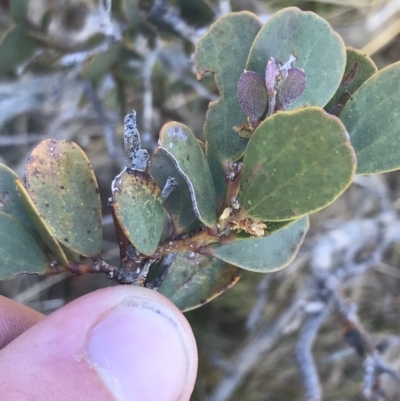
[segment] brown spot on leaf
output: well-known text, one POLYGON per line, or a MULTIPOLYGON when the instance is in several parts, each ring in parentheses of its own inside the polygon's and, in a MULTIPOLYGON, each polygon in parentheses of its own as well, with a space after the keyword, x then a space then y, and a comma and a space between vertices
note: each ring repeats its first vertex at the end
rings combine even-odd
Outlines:
POLYGON ((355 76, 358 68, 358 64, 359 63, 355 62, 350 70, 343 78, 341 82, 341 86, 348 86, 355 76))

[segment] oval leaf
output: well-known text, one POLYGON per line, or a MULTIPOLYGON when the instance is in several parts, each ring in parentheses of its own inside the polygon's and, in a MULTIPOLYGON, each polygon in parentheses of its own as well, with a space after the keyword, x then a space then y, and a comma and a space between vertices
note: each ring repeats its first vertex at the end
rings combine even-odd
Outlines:
POLYGON ((283 66, 295 55, 295 62, 289 67, 296 67, 304 70, 307 82, 304 91, 296 101, 288 106, 288 110, 308 106, 323 106, 332 98, 342 79, 346 61, 345 47, 341 38, 324 19, 311 12, 304 12, 294 7, 290 7, 278 12, 269 19, 257 36, 251 48, 247 62, 246 69, 256 72, 264 76, 268 60, 272 57, 283 66))
POLYGON ((102 232, 101 217, 101 205, 99 191, 93 170, 83 150, 77 145, 70 141, 52 139, 41 142, 33 151, 26 165, 26 188, 42 219, 46 220, 47 225, 59 242, 72 251, 84 256, 93 256, 99 253, 101 249, 102 232))
POLYGON ((159 289, 159 292, 171 300, 177 307, 183 311, 191 310, 201 306, 210 301, 231 287, 238 281, 242 274, 242 270, 235 266, 229 265, 216 258, 201 255, 190 252, 182 252, 177 254, 170 255, 174 257, 172 266, 159 289))
POLYGON ((326 113, 321 108, 313 107, 295 111, 278 113, 263 121, 255 131, 249 143, 244 158, 241 182, 240 203, 246 215, 258 219, 270 221, 290 220, 318 210, 333 202, 351 183, 355 168, 355 156, 344 127, 339 119, 326 113))
POLYGON ((15 183, 23 206, 28 213, 33 224, 39 234, 41 238, 49 248, 53 254, 57 262, 63 265, 67 265, 69 261, 73 261, 67 257, 62 247, 54 235, 47 223, 45 219, 41 217, 39 212, 29 195, 23 183, 20 179, 16 179, 15 183))
POLYGON ((189 187, 194 210, 199 220, 210 227, 216 224, 216 196, 212 177, 208 163, 201 147, 197 139, 188 127, 183 124, 171 122, 164 125, 160 132, 159 146, 171 157, 176 167, 185 179, 189 187))
POLYGON ((213 179, 216 196, 217 210, 219 216, 222 212, 222 208, 224 207, 225 195, 227 187, 225 176, 225 173, 223 169, 220 161, 216 155, 212 147, 207 142, 206 147, 206 155, 207 159, 213 179))
POLYGON ((101 79, 112 67, 118 59, 121 52, 121 46, 122 45, 118 44, 113 46, 103 53, 97 54, 90 59, 85 65, 82 71, 81 75, 83 79, 88 80, 95 81, 101 79))
POLYGON ((22 23, 26 22, 26 19, 28 15, 29 9, 29 1, 31 0, 14 0, 10 2, 9 1, 10 13, 11 15, 15 23, 22 23))
POLYGON ((236 161, 242 154, 248 141, 241 137, 233 130, 233 126, 238 126, 246 121, 246 115, 241 108, 237 96, 237 83, 245 67, 249 49, 262 25, 259 19, 248 11, 226 15, 218 19, 196 45, 195 58, 196 70, 200 78, 207 72, 213 72, 220 95, 219 99, 215 102, 210 103, 204 127, 204 132, 211 146, 216 152, 218 157, 224 164, 230 161, 236 161))
POLYGON ((16 187, 16 183, 15 182, 18 178, 17 174, 6 166, 0 163, 0 211, 4 212, 14 217, 22 223, 30 232, 34 236, 38 235, 31 220, 28 215, 22 203, 16 187))
POLYGON ((304 91, 306 86, 306 76, 303 70, 296 68, 290 68, 287 72, 286 78, 281 82, 278 88, 277 93, 277 110, 285 110, 289 109, 289 106, 295 102, 301 95, 304 91))
POLYGON ((33 56, 36 50, 37 44, 36 40, 27 34, 26 29, 22 26, 18 25, 11 30, 4 38, 0 46, 0 70, 8 72, 13 72, 21 64, 33 56))
POLYGON ((16 275, 24 273, 35 274, 44 274, 49 273, 51 269, 43 251, 39 246, 37 242, 33 237, 17 219, 6 213, 0 211, 0 280, 9 280, 15 278, 16 275))
POLYGON ((354 94, 351 99, 347 102, 340 115, 341 119, 345 125, 349 133, 351 141, 357 156, 357 174, 365 174, 380 173, 400 169, 400 114, 397 107, 400 102, 400 93, 394 85, 400 80, 400 61, 381 70, 366 81, 354 94))
POLYGON ((257 126, 261 117, 264 113, 267 106, 267 91, 263 80, 260 75, 252 71, 245 71, 241 76, 238 83, 237 94, 239 102, 243 110, 249 118, 253 126, 257 126))
POLYGON ((309 220, 307 216, 284 227, 280 230, 263 238, 251 238, 245 239, 224 245, 214 244, 210 246, 209 253, 217 258, 247 270, 263 273, 270 272, 275 272, 282 269, 292 262, 295 257, 309 227, 309 220))
POLYGON ((347 46, 346 51, 347 58, 346 65, 343 77, 339 87, 333 97, 325 107, 325 110, 335 115, 336 110, 338 110, 340 115, 341 110, 348 99, 347 95, 351 95, 368 79, 377 72, 377 68, 372 59, 354 48, 348 47, 347 46))
POLYGON ((113 183, 113 205, 116 217, 129 241, 142 253, 150 256, 156 251, 163 231, 165 214, 161 192, 155 180, 146 173, 133 170, 125 170, 117 177, 113 183))
POLYGON ((175 231, 175 235, 179 235, 190 232, 198 228, 201 224, 196 215, 193 208, 189 187, 186 181, 176 168, 174 162, 163 149, 159 148, 154 153, 149 168, 149 172, 161 189, 164 187, 169 177, 173 177, 177 182, 177 186, 164 201, 164 205, 171 217, 175 231))

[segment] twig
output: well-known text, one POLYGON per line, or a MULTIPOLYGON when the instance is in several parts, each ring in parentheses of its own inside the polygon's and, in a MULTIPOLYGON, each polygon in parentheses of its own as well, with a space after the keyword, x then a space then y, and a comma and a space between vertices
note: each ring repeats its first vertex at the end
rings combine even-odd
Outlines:
POLYGON ((258 296, 253 308, 250 313, 246 322, 245 326, 247 330, 251 330, 260 318, 265 307, 268 299, 268 288, 270 276, 266 274, 258 285, 257 288, 258 296))
POLYGON ((56 284, 70 277, 70 273, 65 272, 54 276, 50 276, 39 282, 33 285, 24 291, 18 294, 14 299, 16 301, 20 303, 26 303, 32 299, 36 298, 40 293, 46 290, 56 284))
POLYGON ((33 143, 37 143, 47 138, 47 135, 33 134, 17 134, 19 135, 1 136, 0 137, 0 147, 17 146, 29 144, 33 143))
POLYGON ((143 124, 144 132, 143 134, 144 138, 151 137, 153 117, 154 116, 153 109, 153 97, 152 78, 153 70, 154 66, 157 61, 159 52, 159 45, 157 41, 156 47, 148 53, 144 62, 142 66, 143 90, 143 124))
POLYGON ((380 375, 384 373, 388 374, 396 381, 399 389, 400 379, 400 374, 391 367, 381 360, 378 354, 375 352, 365 358, 363 365, 364 371, 364 383, 363 392, 364 396, 368 399, 374 400, 378 398, 382 399, 386 399, 382 390, 380 389, 379 380, 380 375))
POLYGON ((164 25, 169 27, 173 31, 179 34, 183 37, 190 41, 195 42, 197 35, 196 30, 189 26, 180 16, 178 9, 170 6, 166 0, 155 0, 153 4, 152 8, 148 16, 149 21, 155 25, 164 25))
POLYGON ((297 297, 291 304, 274 322, 262 327, 247 338, 240 352, 229 361, 232 368, 229 374, 224 376, 207 401, 225 401, 230 399, 232 394, 243 381, 253 366, 266 357, 266 355, 282 337, 287 333, 285 331, 294 318, 302 312, 304 305, 297 297))
POLYGON ((87 81, 83 83, 84 92, 89 100, 92 104, 104 133, 106 145, 110 159, 118 165, 122 170, 125 166, 125 159, 123 155, 122 149, 117 143, 115 130, 108 117, 102 101, 101 101, 91 83, 87 81))
POLYGON ((301 330, 297 344, 296 351, 296 358, 301 375, 305 391, 305 396, 307 401, 318 401, 322 400, 322 390, 317 369, 312 353, 312 348, 316 338, 316 336, 321 326, 329 315, 332 309, 332 302, 329 304, 324 306, 320 311, 309 314, 301 330))

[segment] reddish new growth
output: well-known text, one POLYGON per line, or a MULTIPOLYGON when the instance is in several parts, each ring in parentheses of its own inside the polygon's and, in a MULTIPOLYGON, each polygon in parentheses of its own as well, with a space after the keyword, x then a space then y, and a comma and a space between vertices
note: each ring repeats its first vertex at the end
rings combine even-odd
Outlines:
POLYGON ((298 100, 304 91, 306 86, 306 76, 304 71, 300 68, 292 67, 292 63, 296 60, 295 56, 291 55, 288 62, 283 65, 278 65, 273 57, 270 58, 266 66, 264 82, 259 74, 253 71, 245 71, 241 76, 238 83, 237 94, 240 105, 248 117, 248 122, 236 128, 238 132, 247 131, 252 131, 259 125, 260 121, 264 114, 268 103, 267 117, 275 113, 276 111, 285 110, 297 100, 298 100))

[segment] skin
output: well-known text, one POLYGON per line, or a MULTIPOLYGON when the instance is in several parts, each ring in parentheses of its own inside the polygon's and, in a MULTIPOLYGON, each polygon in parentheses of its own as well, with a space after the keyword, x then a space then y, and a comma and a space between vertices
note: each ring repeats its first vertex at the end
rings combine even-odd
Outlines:
POLYGON ((139 287, 119 286, 95 291, 72 302, 47 317, 25 306, 0 296, 0 390, 2 401, 136 401, 188 401, 193 389, 197 371, 197 351, 194 337, 186 318, 170 301, 155 291, 139 287))

